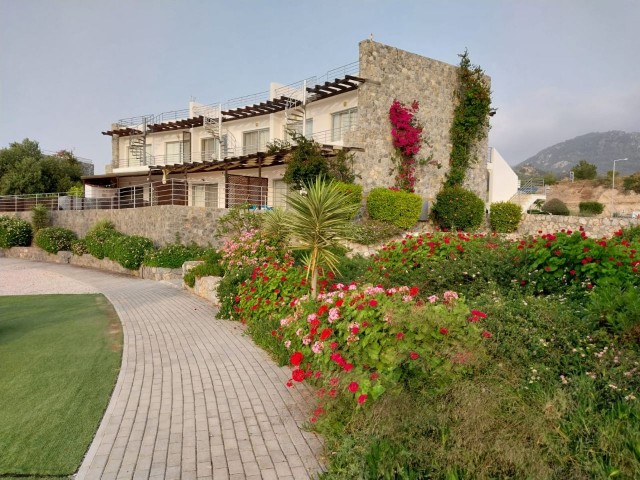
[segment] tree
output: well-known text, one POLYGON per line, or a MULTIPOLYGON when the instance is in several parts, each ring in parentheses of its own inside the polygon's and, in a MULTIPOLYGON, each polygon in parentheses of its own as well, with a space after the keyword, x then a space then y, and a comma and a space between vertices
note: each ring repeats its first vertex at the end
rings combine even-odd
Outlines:
POLYGON ((591 180, 596 178, 597 174, 597 169, 596 165, 591 164, 584 160, 580 160, 580 162, 572 169, 574 173, 574 178, 577 180, 591 180))
POLYGON ((303 185, 307 193, 303 195, 295 192, 288 196, 287 200, 290 211, 288 217, 290 234, 293 241, 292 248, 309 251, 304 257, 303 262, 307 268, 307 275, 311 274, 311 287, 313 298, 317 292, 318 269, 322 267, 337 272, 338 257, 331 251, 351 237, 351 222, 358 206, 349 201, 348 194, 341 190, 336 182, 332 181, 327 182, 322 178, 317 176, 314 181, 303 185))
POLYGON ((21 143, 15 142, 8 147, 0 150, 0 194, 11 194, 15 195, 41 193, 66 192, 74 186, 79 186, 82 173, 81 165, 71 152, 63 150, 52 155, 43 155, 37 142, 25 138, 21 143))

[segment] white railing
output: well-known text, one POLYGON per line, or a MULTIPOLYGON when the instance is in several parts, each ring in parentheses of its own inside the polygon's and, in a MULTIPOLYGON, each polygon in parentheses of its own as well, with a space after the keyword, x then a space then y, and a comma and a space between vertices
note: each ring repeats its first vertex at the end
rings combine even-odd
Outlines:
POLYGON ((338 128, 316 132, 311 135, 306 136, 321 144, 327 144, 340 143, 344 140, 344 136, 347 132, 354 131, 357 127, 357 122, 354 122, 352 125, 345 127, 338 128))
MULTIPOLYGON (((310 77, 304 80, 297 81, 279 88, 275 92, 275 99, 284 96, 302 100, 302 90, 305 81, 308 87, 312 87, 333 81, 337 78, 343 78, 347 75, 358 75, 359 71, 359 62, 357 61, 330 70, 321 74, 310 77)), ((189 118, 191 112, 186 109, 163 112, 156 115, 152 114, 121 119, 116 122, 119 126, 140 129, 140 126, 145 124, 149 125, 159 123, 184 119, 189 118)), ((270 100, 269 91, 252 94, 227 100, 222 105, 222 110, 230 110, 261 103, 270 100)), ((219 104, 210 104, 203 107, 218 108, 219 104)))

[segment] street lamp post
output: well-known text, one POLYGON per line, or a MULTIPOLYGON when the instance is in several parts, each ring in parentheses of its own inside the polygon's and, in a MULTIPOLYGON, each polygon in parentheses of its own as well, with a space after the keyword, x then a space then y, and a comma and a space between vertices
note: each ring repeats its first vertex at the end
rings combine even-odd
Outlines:
POLYGON ((611 215, 613 218, 614 214, 614 207, 615 185, 615 170, 616 162, 621 161, 626 161, 629 159, 627 158, 623 158, 621 159, 617 159, 613 161, 612 183, 611 200, 611 215))

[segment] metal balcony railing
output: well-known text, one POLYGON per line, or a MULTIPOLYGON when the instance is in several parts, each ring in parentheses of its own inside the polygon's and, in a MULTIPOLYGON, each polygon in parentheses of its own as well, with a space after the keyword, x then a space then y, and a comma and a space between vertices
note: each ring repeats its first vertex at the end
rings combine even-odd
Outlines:
POLYGON ((61 211, 106 209, 111 210, 171 205, 211 208, 222 208, 243 207, 256 210, 268 210, 275 206, 284 207, 286 203, 286 191, 282 189, 269 189, 264 178, 236 176, 236 180, 230 183, 169 179, 164 183, 160 181, 150 182, 119 188, 104 188, 94 187, 88 196, 71 196, 66 193, 56 193, 21 195, 8 195, 0 196, 0 212, 26 212, 39 205, 43 206, 52 211, 61 211), (252 183, 266 183, 260 185, 252 183))

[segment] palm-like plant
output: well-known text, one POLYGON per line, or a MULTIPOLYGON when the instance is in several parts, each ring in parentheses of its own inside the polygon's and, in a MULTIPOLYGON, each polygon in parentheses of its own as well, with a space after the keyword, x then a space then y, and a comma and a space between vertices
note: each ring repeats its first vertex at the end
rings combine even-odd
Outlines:
POLYGON ((348 201, 348 194, 341 191, 334 181, 327 182, 319 176, 313 181, 303 186, 307 194, 293 193, 287 196, 287 200, 289 208, 289 229, 291 236, 293 249, 308 250, 303 260, 307 270, 307 277, 311 274, 311 284, 312 296, 316 295, 317 288, 318 268, 325 267, 332 271, 337 271, 339 259, 331 250, 351 238, 350 224, 358 206, 348 201))

